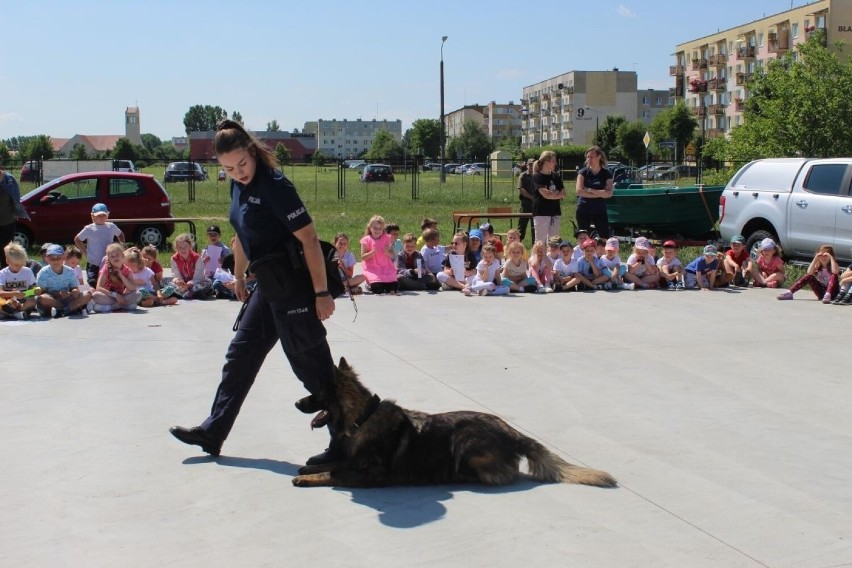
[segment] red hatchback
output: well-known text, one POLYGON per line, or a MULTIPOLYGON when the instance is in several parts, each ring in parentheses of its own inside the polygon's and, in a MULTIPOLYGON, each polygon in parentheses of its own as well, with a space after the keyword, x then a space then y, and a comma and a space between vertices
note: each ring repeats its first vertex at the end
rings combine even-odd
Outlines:
MULTIPOLYGON (((71 174, 53 180, 33 190, 21 197, 22 204, 30 216, 30 220, 20 219, 16 221, 16 240, 27 249, 36 243, 72 243, 75 236, 84 226, 92 222, 91 211, 94 204, 103 202, 109 210, 111 219, 172 219, 169 197, 165 190, 153 176, 148 174, 102 171, 71 174)), ((127 239, 142 245, 152 244, 163 248, 167 239, 174 231, 174 224, 167 221, 140 221, 119 224, 127 239)))

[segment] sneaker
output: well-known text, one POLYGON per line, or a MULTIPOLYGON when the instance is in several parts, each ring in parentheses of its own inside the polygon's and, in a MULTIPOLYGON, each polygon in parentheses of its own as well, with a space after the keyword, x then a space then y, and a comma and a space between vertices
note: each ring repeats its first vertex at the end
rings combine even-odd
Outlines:
POLYGON ((6 303, 4 303, 0 308, 4 314, 5 314, 11 317, 16 317, 16 311, 10 304, 6 303))
POLYGON ((87 314, 91 314, 95 312, 94 306, 95 306, 94 302, 93 301, 89 301, 86 306, 85 308, 87 314))
POLYGON ((471 288, 465 287, 462 291, 465 296, 471 296, 472 294, 471 288))
POLYGON ((542 286, 541 286, 537 288, 536 293, 540 294, 544 294, 545 292, 545 288, 542 286))
POLYGON ((30 319, 30 316, 28 312, 24 311, 19 311, 14 314, 14 317, 19 320, 25 321, 30 319))
POLYGON ((486 296, 490 294, 490 291, 487 289, 483 289, 478 292, 479 296, 486 296))
POLYGON ((442 283, 441 287, 441 291, 450 291, 451 289, 451 288, 448 284, 444 283, 442 283))
POLYGON ((168 284, 162 288, 162 294, 163 298, 167 298, 175 294, 176 290, 175 286, 171 284, 168 284))
POLYGON ((843 297, 841 301, 841 305, 852 305, 852 292, 847 292, 843 297))
POLYGON ((675 288, 676 290, 681 291, 685 289, 684 284, 681 282, 677 282, 675 286, 675 288))
POLYGON ((553 293, 553 289, 550 287, 544 287, 543 291, 547 294, 548 293, 553 293))
POLYGON ((66 315, 65 310, 54 308, 51 308, 51 318, 56 319, 60 318, 66 315))
POLYGON ((604 290, 612 290, 613 288, 613 287, 612 283, 607 283, 605 284, 604 285, 604 290))
POLYGON ((667 290, 671 290, 672 291, 676 289, 675 284, 675 282, 671 281, 667 283, 667 290))
POLYGON ((830 304, 832 300, 831 296, 829 293, 825 293, 822 299, 822 303, 825 304, 830 304))
POLYGON ((625 290, 633 290, 635 289, 635 285, 632 283, 623 283, 621 287, 625 290))
POLYGON ((787 291, 778 295, 777 298, 779 300, 792 300, 793 298, 793 293, 789 291, 787 291))
POLYGON ((747 282, 745 278, 742 274, 738 272, 734 277, 733 281, 733 285, 740 287, 745 287, 747 286, 747 282))

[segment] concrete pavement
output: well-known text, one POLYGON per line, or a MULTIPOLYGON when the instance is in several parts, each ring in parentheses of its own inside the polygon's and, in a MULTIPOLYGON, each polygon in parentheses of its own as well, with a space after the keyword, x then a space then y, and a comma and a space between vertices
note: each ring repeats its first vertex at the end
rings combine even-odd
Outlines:
POLYGON ((851 308, 822 305, 806 290, 790 302, 777 302, 771 290, 735 290, 711 292, 628 291, 471 298, 449 292, 391 297, 360 296, 357 321, 348 299, 340 299, 328 329, 334 357, 345 356, 378 395, 424 411, 472 409, 494 412, 571 461, 611 472, 621 483, 617 490, 523 482, 509 487, 445 486, 361 490, 293 487, 290 482, 302 460, 323 448, 327 438, 292 406, 304 393, 279 349, 270 353, 219 460, 172 439, 168 426, 198 424, 209 411, 238 304, 224 301, 190 302, 174 307, 46 321, 0 323, 5 356, 0 403, 0 441, 7 457, 0 473, 0 566, 25 566, 455 566, 824 567, 852 565, 852 387, 846 371, 851 308))

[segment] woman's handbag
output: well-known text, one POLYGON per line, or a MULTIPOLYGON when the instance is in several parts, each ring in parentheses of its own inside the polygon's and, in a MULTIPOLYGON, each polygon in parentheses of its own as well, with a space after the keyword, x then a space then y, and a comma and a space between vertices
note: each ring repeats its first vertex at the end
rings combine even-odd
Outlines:
MULTIPOLYGON (((304 258, 304 253, 301 243, 294 239, 287 243, 284 251, 266 255, 253 261, 249 267, 249 273, 254 274, 263 295, 269 302, 283 301, 298 295, 314 296, 314 291, 311 276, 304 258)), ((338 257, 336 248, 328 242, 320 241, 325 264, 328 292, 332 298, 337 298, 345 291, 338 267, 338 257)))

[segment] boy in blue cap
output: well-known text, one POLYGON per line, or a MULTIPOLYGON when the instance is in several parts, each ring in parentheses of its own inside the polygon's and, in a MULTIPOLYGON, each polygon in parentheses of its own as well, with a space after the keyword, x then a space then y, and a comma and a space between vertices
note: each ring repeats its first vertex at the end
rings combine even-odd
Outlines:
POLYGON ((123 244, 125 240, 124 234, 115 224, 108 221, 109 213, 107 206, 102 203, 96 203, 93 207, 91 213, 92 223, 84 227, 74 238, 75 244, 87 258, 86 274, 89 285, 94 288, 106 253, 106 247, 116 239, 123 244))
POLYGON ((45 255, 48 265, 40 270, 36 279, 37 286, 43 291, 36 299, 36 308, 41 316, 58 318, 67 315, 82 312, 91 299, 91 291, 80 292, 76 274, 72 269, 64 265, 65 251, 61 245, 53 244, 47 248, 45 255))

